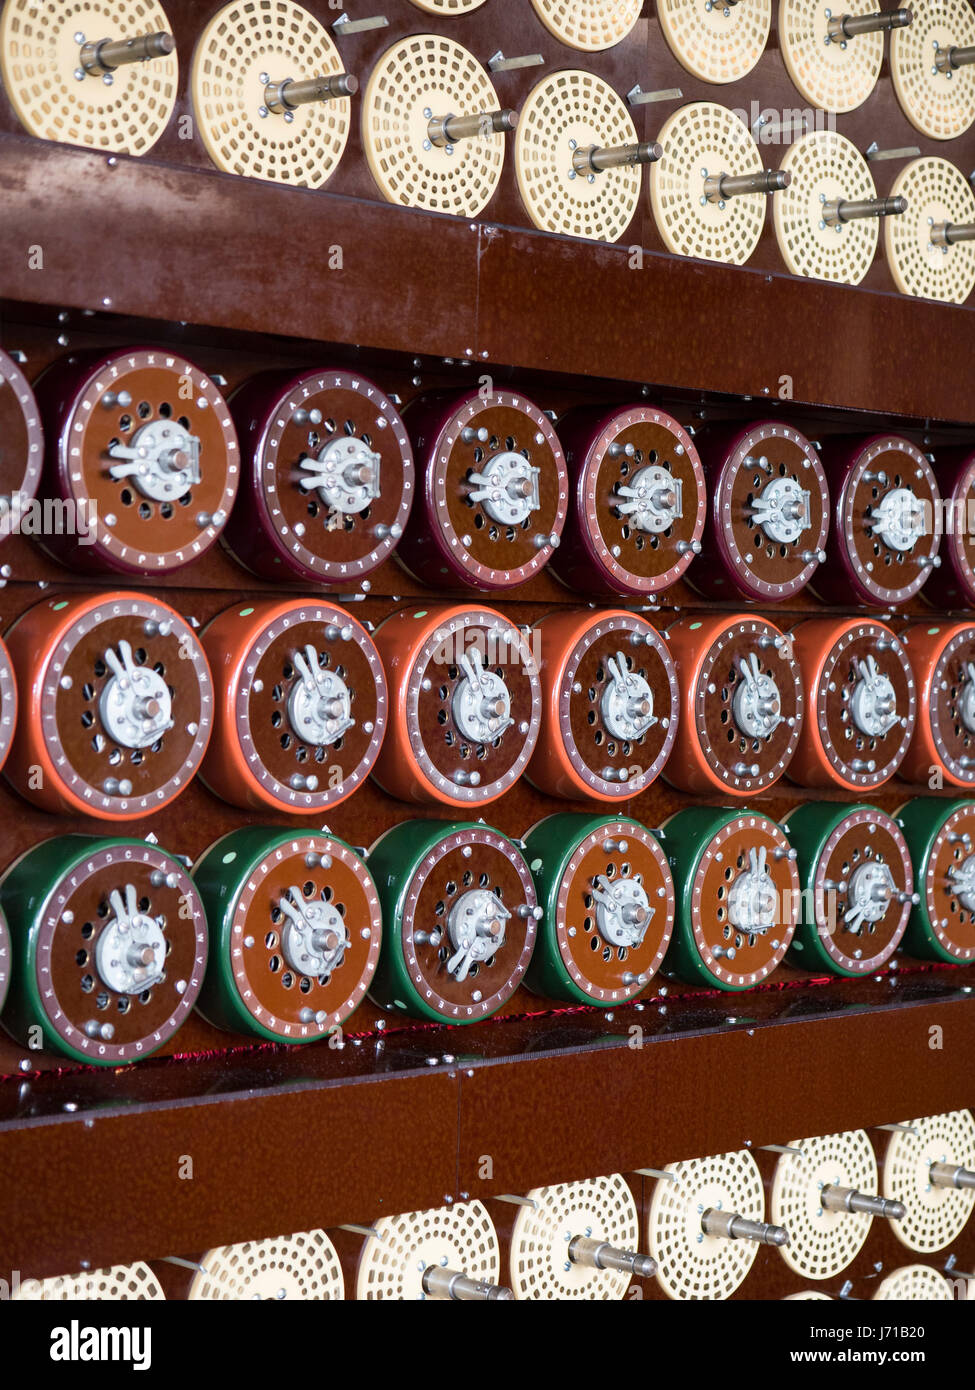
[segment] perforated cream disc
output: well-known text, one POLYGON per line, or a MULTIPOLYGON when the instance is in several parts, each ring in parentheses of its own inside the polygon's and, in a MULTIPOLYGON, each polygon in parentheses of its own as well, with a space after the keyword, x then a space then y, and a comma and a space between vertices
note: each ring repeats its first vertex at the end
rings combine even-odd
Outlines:
POLYGON ((244 176, 308 187, 321 187, 331 175, 345 150, 351 119, 350 98, 340 97, 301 105, 287 114, 270 111, 264 102, 268 84, 341 74, 345 70, 337 49, 324 27, 310 12, 289 0, 242 0, 219 9, 203 32, 194 55, 191 84, 194 110, 202 139, 212 160, 222 170, 244 176))
POLYGON ((934 60, 938 49, 975 46, 975 15, 968 0, 911 0, 910 7, 914 14, 913 24, 891 33, 890 66, 894 89, 905 115, 920 132, 938 140, 952 139, 966 132, 975 117, 975 66, 964 66, 953 70, 950 75, 940 70, 934 60))
POLYGON ((895 1234, 908 1249, 924 1253, 940 1251, 952 1243, 965 1227, 975 1207, 975 1190, 935 1185, 931 1180, 931 1165, 938 1162, 975 1171, 975 1121, 969 1111, 963 1110, 906 1122, 907 1129, 892 1132, 883 1163, 883 1196, 903 1202, 907 1210, 903 1221, 893 1223, 895 1234))
POLYGON ((416 7, 426 12, 446 17, 464 14, 479 8, 486 0, 410 0, 416 7))
POLYGON ((520 1206, 512 1231, 510 1285, 517 1300, 571 1300, 609 1301, 623 1299, 631 1277, 620 1271, 595 1269, 571 1260, 568 1251, 572 1240, 579 1236, 605 1241, 620 1250, 635 1251, 639 1238, 638 1215, 632 1193, 622 1176, 616 1174, 601 1178, 534 1189, 526 1195, 535 1206, 520 1206))
POLYGON ((200 1259, 200 1268, 193 1278, 187 1295, 188 1301, 219 1300, 343 1300, 345 1296, 343 1275, 337 1252, 324 1231, 314 1230, 287 1237, 235 1244, 210 1250, 200 1259))
POLYGON ((640 17, 643 7, 643 0, 532 0, 533 8, 547 29, 558 39, 571 48, 588 52, 605 50, 621 42, 632 30, 640 17))
POLYGON ((34 136, 63 143, 136 155, 145 154, 159 139, 170 120, 178 94, 178 60, 175 52, 165 57, 124 65, 103 76, 85 73, 80 67, 81 41, 97 42, 107 39, 128 39, 171 29, 163 8, 153 0, 7 0, 0 17, 0 73, 6 92, 22 124, 34 136))
POLYGON ((926 1265, 916 1264, 903 1267, 893 1272, 882 1281, 873 1296, 874 1301, 954 1301, 952 1286, 940 1272, 926 1265))
POLYGON ((500 1255, 498 1239, 490 1217, 481 1202, 473 1201, 443 1208, 382 1218, 373 1223, 376 1234, 366 1238, 360 1256, 357 1275, 356 1299, 370 1301, 382 1299, 405 1301, 424 1300, 423 1275, 430 1266, 439 1266, 465 1275, 470 1279, 495 1285, 499 1283, 500 1255))
POLYGON ((771 21, 771 0, 740 0, 728 5, 722 0, 658 0, 657 13, 665 39, 679 61, 693 75, 707 82, 726 83, 742 79, 754 68, 767 43, 771 21))
POLYGON ((628 111, 614 89, 593 73, 568 68, 539 81, 522 106, 516 137, 516 170, 521 197, 534 225, 547 231, 609 242, 617 241, 632 221, 640 195, 642 173, 641 166, 625 166, 588 175, 573 170, 574 151, 635 144, 639 137, 628 111))
POLYGON ((776 1166, 770 1202, 772 1221, 789 1229, 790 1243, 779 1250, 787 1264, 801 1276, 811 1279, 826 1279, 845 1269, 862 1248, 871 1227, 872 1217, 859 1213, 829 1210, 821 1206, 821 1190, 828 1185, 852 1188, 870 1195, 877 1193, 878 1172, 873 1149, 866 1132, 859 1130, 789 1142, 788 1147, 802 1152, 782 1154, 776 1166))
POLYGON ((675 1180, 658 1179, 651 1200, 647 1229, 648 1251, 658 1263, 657 1278, 666 1295, 675 1300, 726 1300, 738 1289, 750 1271, 759 1247, 755 1242, 705 1234, 702 1226, 703 1216, 710 1208, 761 1223, 766 1218, 762 1176, 752 1155, 744 1150, 713 1157, 671 1164, 665 1171, 675 1175, 675 1180))
POLYGON ((662 158, 650 167, 650 192, 656 226, 669 251, 677 254, 741 265, 747 261, 754 250, 764 225, 766 197, 757 193, 729 198, 721 204, 707 200, 704 180, 710 176, 752 174, 763 168, 757 145, 740 118, 729 109, 716 103, 701 101, 684 105, 669 116, 658 136, 664 152, 662 158))
POLYGON ((786 1296, 782 1301, 833 1301, 830 1295, 825 1294, 819 1291, 810 1290, 806 1290, 799 1293, 786 1296))
POLYGON ((26 1279, 10 1293, 11 1300, 30 1301, 91 1301, 95 1300, 116 1301, 130 1300, 141 1301, 165 1301, 165 1296, 152 1270, 142 1261, 127 1265, 122 1265, 66 1276, 61 1276, 40 1280, 26 1279))
POLYGON ((941 158, 929 156, 913 160, 900 171, 891 188, 891 196, 904 195, 908 203, 906 214, 885 219, 885 247, 889 266, 897 287, 902 293, 963 304, 975 286, 975 242, 958 242, 944 247, 931 241, 932 228, 946 224, 962 225, 975 223, 975 194, 964 175, 951 163, 941 158))
POLYGON ((823 216, 824 205, 838 199, 850 201, 876 198, 876 189, 867 163, 855 146, 841 134, 829 131, 815 131, 795 142, 785 154, 780 167, 792 173, 791 185, 775 196, 773 214, 777 242, 788 270, 794 274, 857 285, 864 278, 874 258, 878 240, 878 218, 857 219, 834 227, 827 225, 823 216))
POLYGON ((380 57, 369 78, 362 100, 362 136, 369 167, 382 194, 389 202, 469 217, 477 216, 492 197, 501 174, 505 151, 505 135, 483 133, 442 148, 429 140, 430 119, 487 113, 499 109, 499 99, 485 69, 468 49, 439 34, 417 34, 398 41, 380 57))
POLYGON ((884 51, 883 31, 860 35, 846 40, 840 38, 827 40, 830 17, 857 16, 875 12, 879 7, 875 0, 800 0, 780 0, 778 15, 778 37, 785 65, 793 82, 803 96, 814 105, 828 111, 840 113, 856 109, 871 95, 880 73, 884 51))

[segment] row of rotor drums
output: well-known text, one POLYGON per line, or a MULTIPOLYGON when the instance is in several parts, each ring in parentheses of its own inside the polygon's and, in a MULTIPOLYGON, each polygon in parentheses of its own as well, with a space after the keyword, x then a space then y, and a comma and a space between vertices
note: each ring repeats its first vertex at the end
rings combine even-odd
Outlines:
POLYGON ((0 643, 0 755, 7 784, 40 810, 120 823, 157 813, 183 795, 196 775, 221 800, 245 810, 318 817, 356 793, 369 778, 402 802, 472 811, 491 804, 525 776, 540 792, 563 799, 623 805, 661 776, 677 790, 746 799, 773 786, 784 775, 802 787, 870 793, 898 774, 906 784, 934 789, 975 787, 975 624, 914 622, 899 629, 867 619, 806 618, 788 631, 753 613, 679 617, 663 633, 630 610, 557 609, 526 629, 491 607, 438 604, 399 609, 373 629, 324 599, 240 599, 198 631, 173 608, 148 593, 73 593, 45 598, 15 619, 0 643))
POLYGON ((194 1006, 219 1029, 282 1043, 342 1042, 342 1026, 368 994, 379 1007, 444 1024, 473 1024, 503 1009, 522 983, 543 998, 610 1008, 636 999, 657 974, 728 992, 759 986, 784 959, 806 971, 858 978, 885 966, 900 947, 919 959, 954 963, 975 961, 975 803, 921 798, 907 802, 894 818, 871 806, 808 802, 795 809, 781 825, 756 810, 694 807, 679 812, 653 833, 629 817, 559 813, 541 820, 516 842, 482 822, 403 821, 379 837, 369 851, 354 849, 327 831, 309 833, 250 825, 217 839, 192 867, 152 842, 70 834, 41 842, 16 859, 0 879, 0 1003, 6 994, 4 1025, 19 1043, 95 1064, 116 1067, 149 1055, 170 1040, 194 1006))
POLYGON ((180 355, 160 349, 61 358, 39 377, 34 394, 16 363, 0 352, 0 416, 5 442, 0 497, 0 535, 27 534, 72 570, 143 576, 174 572, 200 558, 218 539, 245 568, 267 580, 369 588, 369 575, 392 554, 427 587, 497 591, 526 583, 545 566, 574 593, 653 598, 684 577, 709 598, 778 602, 792 598, 808 584, 826 601, 891 607, 923 592, 940 607, 975 606, 975 448, 954 446, 933 457, 899 435, 834 436, 817 445, 780 419, 686 427, 654 405, 577 406, 555 421, 519 391, 499 388, 430 392, 399 410, 370 380, 347 370, 263 373, 241 385, 227 404, 213 380, 180 355))
MULTIPOLYGON (((361 95, 351 48, 342 52, 320 19, 290 0, 236 0, 213 15, 192 55, 191 92, 195 127, 216 167, 236 174, 318 188, 327 183, 345 150, 358 100, 366 160, 381 196, 393 203, 473 218, 485 211, 502 177, 507 140, 513 140, 519 192, 531 222, 546 231, 609 241, 621 239, 640 205, 643 165, 649 165, 650 200, 660 236, 671 253, 741 264, 752 255, 764 227, 766 200, 775 195, 775 234, 790 272, 856 284, 866 275, 878 244, 878 218, 887 218, 886 251, 893 278, 901 292, 961 302, 975 285, 975 197, 965 176, 945 159, 925 156, 909 163, 879 198, 868 161, 852 142, 831 128, 807 130, 802 110, 761 116, 751 132, 740 114, 709 99, 685 103, 665 118, 656 140, 642 140, 632 112, 641 110, 639 83, 625 100, 606 80, 575 67, 543 75, 516 112, 507 103, 505 72, 489 72, 475 54, 445 34, 415 33, 395 41, 372 67, 361 95), (790 144, 779 168, 764 168, 758 142, 790 144)), ((155 0, 98 0, 66 7, 49 0, 8 0, 0 20, 0 64, 7 94, 25 128, 43 138, 142 155, 163 135, 179 97, 178 61, 165 13, 155 0)), ((909 9, 872 13, 872 0, 853 0, 838 15, 818 0, 781 0, 779 41, 790 73, 810 107, 832 112, 852 110, 869 97, 880 71, 888 28, 895 88, 910 119, 925 135, 944 140, 963 133, 975 117, 975 18, 966 0, 920 0, 909 9)), ((768 37, 771 1, 663 0, 657 10, 668 41, 699 78, 717 83, 735 80, 755 65, 768 37)), ((614 5, 538 0, 546 24, 592 49, 621 38, 642 12, 639 0, 614 5)), ((422 8, 446 16, 459 10, 430 3, 422 8)))
MULTIPOLYGON (((524 1195, 460 1201, 442 1208, 381 1217, 371 1227, 347 1227, 225 1246, 197 1256, 23 1283, 13 1297, 24 1299, 143 1299, 234 1300, 341 1299, 409 1301, 616 1300, 659 1292, 674 1300, 725 1300, 743 1286, 762 1246, 776 1248, 801 1289, 788 1298, 827 1299, 846 1295, 842 1277, 867 1243, 874 1220, 888 1223, 907 1252, 930 1256, 946 1251, 965 1229, 975 1204, 975 1119, 964 1110, 879 1127, 875 1143, 863 1129, 795 1140, 754 1154, 749 1149, 619 1174, 537 1188, 524 1195)), ((887 1300, 968 1300, 975 1296, 975 1280, 968 1274, 952 1277, 950 1258, 944 1273, 934 1262, 872 1267, 856 1296, 887 1300)))

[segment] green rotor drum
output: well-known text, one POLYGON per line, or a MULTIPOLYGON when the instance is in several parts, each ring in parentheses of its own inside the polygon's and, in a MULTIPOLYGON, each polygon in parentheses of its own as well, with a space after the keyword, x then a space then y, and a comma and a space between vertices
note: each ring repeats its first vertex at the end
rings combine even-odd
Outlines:
POLYGON ((919 901, 912 909, 904 938, 904 948, 916 958, 961 964, 975 960, 975 802, 960 800, 946 802, 937 798, 915 798, 904 805, 895 817, 903 832, 912 858, 919 901))
POLYGON ((483 824, 407 821, 392 828, 377 841, 366 859, 378 891, 384 919, 383 947, 369 995, 381 1006, 396 1008, 419 1018, 459 1024, 478 1022, 501 1009, 519 986, 533 952, 540 909, 529 867, 514 841, 483 824))
POLYGON ((687 982, 733 992, 752 988, 766 978, 784 958, 794 931, 799 882, 792 849, 781 827, 769 817, 750 809, 692 807, 671 816, 660 833, 673 872, 677 902, 676 922, 664 969, 687 982))
POLYGON ((205 906, 211 930, 210 958, 198 1008, 217 1027, 282 1043, 312 1042, 336 1031, 361 1003, 376 968, 380 951, 382 920, 375 885, 361 858, 345 843, 326 833, 289 832, 277 827, 248 827, 227 834, 203 853, 192 874, 205 906))
POLYGON ((666 856, 653 835, 636 821, 623 817, 560 813, 539 822, 525 837, 526 853, 539 893, 543 913, 535 951, 524 982, 534 993, 553 999, 608 1007, 633 999, 649 983, 661 965, 673 928, 674 886, 666 856))
POLYGON ((0 906, 9 924, 17 982, 7 1001, 3 1022, 15 1038, 30 1049, 47 1049, 91 1065, 118 1066, 152 1054, 173 1036, 192 1008, 202 984, 207 954, 207 925, 202 902, 182 862, 147 841, 70 835, 44 841, 18 858, 0 881, 0 906))
POLYGON ((790 963, 806 970, 856 977, 876 972, 890 959, 902 940, 913 893, 913 875, 907 844, 896 822, 879 809, 868 805, 840 803, 806 803, 792 811, 783 823, 797 852, 802 891, 797 931, 790 951, 790 963))

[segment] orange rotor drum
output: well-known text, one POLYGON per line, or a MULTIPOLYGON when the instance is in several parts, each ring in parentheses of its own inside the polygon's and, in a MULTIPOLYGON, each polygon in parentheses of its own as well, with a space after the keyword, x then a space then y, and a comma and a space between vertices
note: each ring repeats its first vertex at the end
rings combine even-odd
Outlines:
POLYGON ((681 790, 746 798, 773 785, 788 767, 798 742, 804 711, 803 683, 786 638, 775 624, 757 614, 736 614, 686 618, 669 627, 666 636, 680 679, 681 707, 674 749, 663 775, 669 783, 681 790))
POLYGON ((673 748, 679 716, 679 692, 673 659, 661 635, 639 615, 623 610, 555 612, 541 620, 533 634, 540 643, 542 702, 541 732, 527 774, 531 782, 548 795, 605 802, 620 802, 640 793, 657 778, 673 748))
POLYGON ((195 774, 206 750, 212 723, 213 693, 209 665, 192 627, 169 605, 151 596, 127 591, 54 597, 27 610, 5 633, 22 713, 4 773, 17 793, 48 812, 86 815, 105 821, 130 821, 162 809, 183 792, 195 774))
POLYGON ((389 683, 389 719, 387 735, 372 775, 385 791, 405 801, 432 803, 467 809, 488 804, 508 790, 525 771, 538 737, 541 697, 538 671, 531 647, 517 626, 497 611, 478 605, 434 605, 420 610, 406 609, 391 616, 376 630, 375 639, 389 683))
POLYGON ((215 617, 200 637, 218 682, 212 741, 200 776, 215 794, 241 808, 268 809, 300 815, 318 815, 338 805, 363 785, 376 760, 386 730, 387 692, 381 660, 368 631, 343 608, 328 599, 296 599, 236 604, 215 617))
POLYGON ((938 775, 944 784, 966 788, 975 787, 975 624, 935 622, 911 625, 900 632, 900 638, 906 647, 918 692, 918 717, 912 738, 901 768, 902 778, 915 783, 932 786, 932 775, 938 775))
POLYGON ((807 787, 838 787, 857 792, 873 789, 890 780, 901 766, 914 730, 917 706, 914 678, 904 645, 889 627, 873 619, 823 619, 801 621, 788 635, 808 694, 809 710, 789 772, 790 780, 807 787))

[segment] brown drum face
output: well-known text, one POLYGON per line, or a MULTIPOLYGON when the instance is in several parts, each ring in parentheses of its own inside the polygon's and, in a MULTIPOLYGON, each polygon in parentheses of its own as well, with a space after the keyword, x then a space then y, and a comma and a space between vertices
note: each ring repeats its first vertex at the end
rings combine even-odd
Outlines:
POLYGON ((718 553, 730 568, 732 583, 751 599, 777 601, 792 597, 804 587, 818 567, 828 531, 829 500, 823 468, 815 451, 800 433, 785 426, 770 424, 755 428, 738 443, 721 469, 712 508, 721 532, 717 542, 718 553))
POLYGON ((914 596, 926 581, 941 538, 940 500, 934 474, 923 454, 906 440, 891 436, 876 442, 856 457, 843 485, 834 535, 842 547, 842 563, 849 571, 855 595, 865 602, 880 605, 899 604, 914 596))
POLYGON ((238 445, 228 406, 213 382, 189 361, 161 350, 141 350, 110 358, 81 379, 61 422, 58 450, 59 482, 64 495, 84 509, 91 552, 110 568, 133 574, 150 574, 178 569, 199 557, 213 544, 226 522, 237 491, 239 472, 238 445))
POLYGON ((22 506, 36 495, 43 459, 43 436, 39 413, 30 386, 17 364, 4 352, 0 350, 0 522, 8 508, 14 509, 18 495, 22 506))
POLYGON ((205 914, 191 879, 171 858, 151 845, 122 844, 99 849, 60 880, 47 900, 37 926, 35 969, 49 1025, 71 1050, 105 1062, 125 1063, 154 1051, 175 1033, 193 1006, 202 981, 207 949, 205 914), (156 957, 165 961, 162 977, 145 989, 119 989, 112 933, 119 923, 118 908, 121 903, 131 919, 133 905, 156 957))
MULTIPOLYGON (((567 509, 568 482, 562 450, 550 421, 536 406, 510 391, 495 391, 487 403, 477 395, 453 412, 435 435, 431 436, 425 452, 427 517, 413 519, 438 535, 445 561, 454 578, 480 588, 507 588, 526 581, 546 563, 561 536, 567 509)), ((409 546, 400 551, 407 564, 412 564, 409 546)), ((418 452, 423 448, 417 435, 418 452)))
POLYGON ((427 1005, 449 1019, 468 1022, 491 1015, 507 1001, 519 985, 530 960, 536 931, 532 910, 536 907, 535 889, 521 856, 513 859, 508 842, 485 827, 450 834, 434 846, 416 869, 403 909, 402 944, 405 965, 412 983, 427 1005), (504 942, 494 957, 467 967, 465 975, 463 963, 449 969, 458 952, 448 933, 451 910, 463 895, 479 890, 495 895, 512 915, 504 923, 504 942), (423 932, 431 939, 417 940, 416 932, 423 932))
POLYGON ((226 673, 229 682, 202 775, 218 794, 239 805, 262 805, 308 815, 340 803, 366 780, 381 745, 386 723, 386 686, 379 655, 365 630, 341 608, 309 601, 228 609, 204 633, 203 640, 214 667, 226 673))
POLYGON ((656 778, 670 754, 676 732, 679 693, 674 665, 663 639, 639 618, 619 616, 596 621, 574 647, 566 662, 559 700, 559 735, 571 768, 584 785, 584 792, 604 796, 636 795, 656 778), (650 705, 650 716, 629 713, 628 704, 650 705), (626 682, 633 688, 632 697, 626 695, 626 682), (648 716, 654 722, 643 732, 648 716))
POLYGON ((671 642, 682 678, 684 705, 675 753, 667 769, 668 780, 691 789, 706 785, 744 797, 771 786, 785 771, 797 746, 804 709, 803 689, 798 667, 780 630, 761 618, 731 618, 719 627, 698 662, 696 672, 690 682, 683 673, 687 667, 677 649, 694 648, 694 635, 702 624, 685 621, 669 632, 678 639, 671 642))
POLYGON ((69 810, 105 819, 131 820, 162 808, 182 792, 193 777, 206 750, 212 719, 212 684, 206 659, 192 628, 168 606, 142 595, 121 593, 50 601, 27 611, 7 634, 25 711, 7 769, 7 777, 20 793, 51 811, 69 810), (44 775, 35 791, 31 765, 40 765, 44 775), (40 689, 40 701, 31 698, 33 688, 40 689))
POLYGON ((288 1041, 314 1039, 343 1022, 361 1002, 374 972, 381 943, 381 918, 375 888, 361 861, 346 847, 324 836, 298 837, 269 852, 250 873, 236 904, 230 935, 232 972, 238 993, 259 1025, 288 1041), (338 929, 344 928, 348 943, 340 962, 332 971, 316 974, 303 967, 301 953, 288 935, 289 909, 298 890, 300 907, 322 903, 324 912, 338 914, 338 929))
POLYGON ((532 652, 518 628, 493 610, 457 607, 393 616, 376 632, 376 642, 391 682, 389 730, 376 769, 376 778, 387 790, 406 799, 468 806, 489 803, 507 790, 523 773, 537 741, 540 716, 540 682, 532 652))
POLYGON ((815 871, 814 890, 821 944, 832 959, 844 970, 855 974, 867 974, 880 968, 895 951, 905 931, 910 911, 910 896, 913 891, 913 872, 906 842, 893 820, 872 807, 851 812, 837 827, 826 842, 815 871), (885 904, 874 905, 872 894, 889 894, 885 904))
POLYGON ((928 705, 924 713, 929 722, 935 750, 954 780, 967 786, 975 782, 975 627, 966 626, 949 640, 937 661, 930 680, 928 705))
POLYGON ((628 821, 615 824, 610 820, 582 840, 566 867, 557 894, 556 939, 560 955, 574 982, 593 999, 605 1003, 632 998, 650 981, 662 963, 672 933, 675 898, 673 880, 663 850, 650 833, 628 821), (602 894, 606 882, 613 886, 621 882, 639 884, 650 904, 651 921, 641 942, 636 946, 617 945, 601 930, 596 894, 602 894))
POLYGON ((866 623, 848 628, 831 649, 823 666, 816 698, 816 726, 829 765, 843 784, 855 789, 878 786, 893 776, 907 752, 916 717, 916 696, 914 680, 904 648, 884 626, 866 623), (883 713, 890 699, 893 703, 889 714, 883 713))
MULTIPOLYGON (((414 474, 412 452, 403 422, 392 403, 376 385, 348 372, 330 371, 304 377, 265 408, 250 462, 260 494, 257 510, 259 534, 251 528, 249 511, 228 533, 234 553, 250 567, 266 573, 265 535, 289 577, 333 584, 354 581, 370 573, 391 554, 403 532, 413 500, 414 474)), ((247 386, 233 404, 243 439, 251 436, 243 418, 250 415, 247 386)))
POLYGON ((783 960, 794 932, 799 878, 786 836, 778 825, 763 817, 745 813, 721 828, 707 845, 698 864, 691 890, 691 924, 694 942, 709 972, 732 989, 748 988, 763 981, 783 960), (777 896, 774 927, 753 933, 731 923, 729 908, 731 891, 743 875, 758 873, 761 877, 767 869, 777 896))
POLYGON ((922 894, 931 926, 944 948, 959 961, 975 960, 975 906, 967 893, 963 899, 952 879, 960 874, 963 867, 972 856, 975 836, 975 815, 971 806, 960 808, 947 818, 930 848, 926 880, 915 885, 922 894))
POLYGON ((666 414, 648 407, 635 408, 615 417, 593 445, 586 467, 584 495, 579 499, 584 509, 584 531, 611 583, 617 582, 622 593, 658 593, 676 582, 691 563, 703 532, 706 506, 704 476, 690 434, 666 414))

